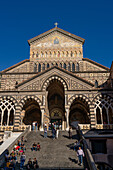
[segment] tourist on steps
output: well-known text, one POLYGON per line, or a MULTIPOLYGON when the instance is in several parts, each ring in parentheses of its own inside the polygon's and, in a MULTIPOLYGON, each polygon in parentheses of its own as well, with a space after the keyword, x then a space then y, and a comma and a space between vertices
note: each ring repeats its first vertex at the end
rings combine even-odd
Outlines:
POLYGON ((35 169, 39 168, 37 159, 35 158, 34 157, 33 164, 33 168, 35 169))
POLYGON ((53 125, 52 132, 52 136, 54 140, 56 135, 56 131, 53 125))
POLYGON ((23 170, 24 165, 26 158, 26 156, 24 152, 23 152, 20 158, 20 169, 23 170))
POLYGON ((44 129, 44 138, 47 138, 47 126, 45 126, 44 129))
POLYGON ((79 160, 79 164, 81 167, 83 159, 84 155, 84 153, 82 149, 81 148, 80 146, 78 150, 77 151, 77 155, 79 160))
POLYGON ((26 168, 27 167, 28 170, 32 169, 33 167, 33 165, 30 157, 28 161, 26 168))
POLYGON ((31 150, 33 151, 33 150, 37 151, 37 144, 35 142, 32 146, 31 150))
POLYGON ((72 137, 72 128, 70 126, 69 131, 69 139, 73 138, 72 137))

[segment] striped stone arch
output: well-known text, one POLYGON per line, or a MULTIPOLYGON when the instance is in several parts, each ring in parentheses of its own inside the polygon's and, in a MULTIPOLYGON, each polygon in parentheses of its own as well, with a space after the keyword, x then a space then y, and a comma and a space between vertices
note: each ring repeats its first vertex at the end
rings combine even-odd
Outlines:
POLYGON ((80 94, 76 95, 78 94, 74 95, 68 100, 68 106, 70 107, 74 100, 78 98, 82 99, 82 101, 83 101, 89 105, 90 108, 91 102, 86 96, 82 94, 80 94))
POLYGON ((2 101, 3 100, 9 100, 13 102, 15 106, 16 107, 18 103, 17 102, 17 101, 14 97, 10 96, 0 96, 0 100, 2 101))
POLYGON ((94 104, 99 100, 104 100, 102 99, 109 101, 110 103, 113 102, 113 98, 110 96, 106 94, 97 94, 97 97, 96 95, 92 102, 94 104))
POLYGON ((29 95, 24 97, 20 100, 19 105, 21 108, 22 109, 25 104, 26 100, 32 98, 30 99, 34 99, 36 102, 37 100, 37 102, 39 105, 40 107, 42 105, 42 101, 36 96, 32 95, 29 95))
POLYGON ((58 80, 63 84, 65 92, 68 88, 68 87, 64 79, 56 75, 55 75, 53 76, 52 76, 45 80, 45 81, 42 86, 42 91, 45 91, 49 85, 50 81, 53 80, 58 80))

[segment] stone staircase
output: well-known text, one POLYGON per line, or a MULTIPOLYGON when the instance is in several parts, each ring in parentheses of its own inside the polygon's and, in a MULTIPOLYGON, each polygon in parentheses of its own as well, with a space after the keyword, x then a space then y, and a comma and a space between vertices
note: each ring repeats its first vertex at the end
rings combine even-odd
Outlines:
MULTIPOLYGON (((69 139, 68 136, 68 132, 64 131, 60 131, 59 134, 59 138, 53 140, 52 137, 51 131, 48 132, 48 137, 46 138, 43 137, 43 132, 37 131, 38 132, 32 131, 27 135, 27 142, 25 142, 26 150, 25 155, 26 153, 26 160, 25 165, 30 157, 32 159, 36 157, 38 161, 39 167, 41 169, 85 169, 86 165, 86 161, 85 160, 83 166, 79 166, 77 162, 78 158, 77 159, 76 153, 73 149, 73 145, 76 140, 78 140, 78 137, 75 130, 73 133, 72 139, 69 139), (41 150, 39 151, 31 151, 32 144, 35 143, 33 142, 37 143, 39 142, 41 146, 41 150)), ((17 165, 16 169, 19 169, 17 165)), ((18 159, 19 161, 19 156, 18 159)))

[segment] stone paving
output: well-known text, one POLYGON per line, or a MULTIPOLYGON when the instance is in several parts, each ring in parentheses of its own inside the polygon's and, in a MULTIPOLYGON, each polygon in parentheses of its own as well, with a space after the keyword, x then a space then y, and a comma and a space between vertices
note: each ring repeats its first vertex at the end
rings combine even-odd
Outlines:
POLYGON ((33 158, 36 157, 38 161, 40 170, 41 169, 74 169, 84 169, 84 164, 83 166, 79 166, 77 162, 78 158, 77 159, 76 153, 73 149, 73 145, 76 140, 78 140, 78 138, 75 131, 73 133, 73 139, 69 139, 68 136, 68 132, 64 131, 61 131, 59 134, 59 139, 54 139, 53 141, 51 132, 48 132, 48 137, 46 138, 43 137, 43 132, 39 132, 30 132, 27 137, 27 141, 25 144, 26 148, 26 152, 25 153, 27 158, 25 164, 26 164, 29 158, 33 158), (32 144, 35 142, 37 143, 40 142, 41 148, 41 150, 39 151, 31 151, 32 144))

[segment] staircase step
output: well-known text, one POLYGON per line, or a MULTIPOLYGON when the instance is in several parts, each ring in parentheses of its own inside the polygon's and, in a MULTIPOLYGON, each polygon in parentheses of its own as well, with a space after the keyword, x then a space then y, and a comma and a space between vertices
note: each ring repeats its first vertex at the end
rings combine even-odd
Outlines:
POLYGON ((30 158, 32 159, 36 157, 38 161, 39 167, 41 169, 80 169, 84 169, 84 164, 83 166, 79 166, 77 162, 78 159, 76 153, 73 149, 73 146, 74 142, 78 140, 78 135, 77 137, 76 131, 73 131, 72 137, 74 138, 70 139, 69 140, 69 135, 67 131, 60 131, 59 134, 59 138, 53 140, 52 137, 51 131, 48 131, 48 137, 46 138, 43 137, 44 133, 39 131, 35 132, 36 131, 31 131, 27 136, 27 142, 25 142, 26 150, 25 155, 26 153, 26 160, 25 164, 27 164, 28 159, 30 158), (37 143, 39 142, 41 146, 41 150, 39 151, 31 151, 32 144, 35 143, 33 142, 37 143))

